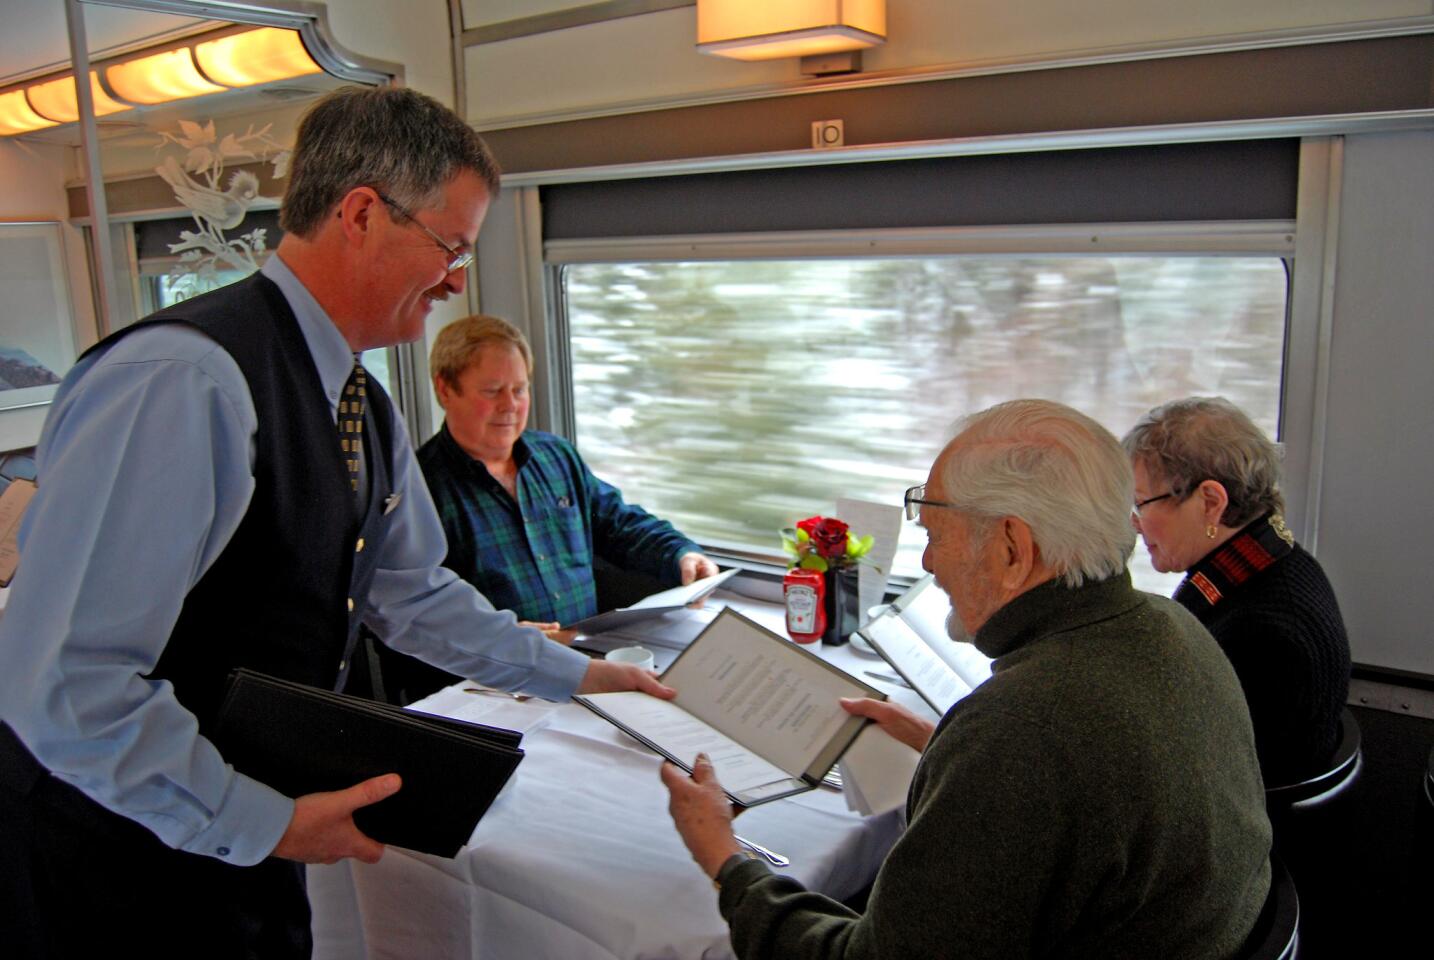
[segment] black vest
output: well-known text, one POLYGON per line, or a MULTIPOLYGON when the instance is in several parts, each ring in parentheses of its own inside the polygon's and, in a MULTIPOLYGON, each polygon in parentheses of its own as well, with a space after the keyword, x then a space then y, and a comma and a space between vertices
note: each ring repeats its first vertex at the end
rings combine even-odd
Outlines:
POLYGON ((107 345, 141 327, 157 323, 182 323, 198 329, 229 352, 246 379, 257 414, 255 487, 249 507, 228 545, 187 595, 164 652, 150 678, 172 681, 178 701, 198 717, 201 734, 210 732, 230 670, 240 666, 331 690, 344 682, 388 524, 384 508, 393 492, 393 409, 381 386, 369 379, 367 420, 369 496, 362 512, 356 506, 330 405, 296 319, 278 287, 265 276, 257 275, 166 309, 102 341, 107 345))

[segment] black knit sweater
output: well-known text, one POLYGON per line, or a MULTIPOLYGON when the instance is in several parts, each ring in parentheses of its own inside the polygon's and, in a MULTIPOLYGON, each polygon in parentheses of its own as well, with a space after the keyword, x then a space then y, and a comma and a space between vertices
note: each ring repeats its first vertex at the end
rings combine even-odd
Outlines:
MULTIPOLYGON (((1234 666, 1250 709, 1262 774, 1267 788, 1302 781, 1326 769, 1340 737, 1340 715, 1348 693, 1350 658, 1348 639, 1333 589, 1316 559, 1297 545, 1243 583, 1226 587, 1224 594, 1213 606, 1193 591, 1178 591, 1176 597, 1209 629, 1234 666)), ((1228 543, 1201 560, 1189 572, 1192 577, 1209 568, 1228 543)))

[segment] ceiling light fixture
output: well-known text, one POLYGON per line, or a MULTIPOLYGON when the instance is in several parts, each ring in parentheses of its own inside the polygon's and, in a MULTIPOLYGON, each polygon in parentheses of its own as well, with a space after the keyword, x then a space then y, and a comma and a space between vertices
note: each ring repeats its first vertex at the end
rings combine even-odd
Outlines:
POLYGON ((703 53, 749 61, 794 57, 818 56, 873 47, 885 42, 886 26, 885 0, 792 0, 776 4, 768 0, 697 0, 698 30, 698 50, 703 53))
POLYGON ((57 121, 49 120, 34 111, 26 98, 24 89, 0 93, 0 135, 14 135, 57 125, 57 121))
POLYGON ((214 81, 232 87, 240 87, 322 72, 321 68, 309 55, 297 33, 276 28, 263 28, 256 30, 199 43, 194 48, 196 62, 205 75, 214 81))
POLYGON ((105 78, 118 97, 135 104, 150 105, 223 91, 228 88, 208 81, 195 65, 190 47, 184 47, 105 68, 105 78))
MULTIPOLYGON (((321 72, 321 68, 308 53, 297 31, 265 27, 241 32, 231 32, 215 39, 198 38, 186 45, 156 53, 140 53, 118 61, 97 64, 90 77, 96 116, 104 116, 137 106, 152 105, 321 72), (103 84, 97 74, 103 70, 103 84)), ((53 76, 42 82, 0 93, 0 136, 16 135, 79 120, 73 72, 53 76)))
MULTIPOLYGON (((37 113, 50 120, 60 123, 76 122, 80 117, 76 86, 73 75, 30 86, 24 92, 29 104, 37 113)), ((103 116, 129 109, 129 105, 115 101, 107 95, 99 82, 97 73, 91 71, 91 91, 96 116, 103 116)))

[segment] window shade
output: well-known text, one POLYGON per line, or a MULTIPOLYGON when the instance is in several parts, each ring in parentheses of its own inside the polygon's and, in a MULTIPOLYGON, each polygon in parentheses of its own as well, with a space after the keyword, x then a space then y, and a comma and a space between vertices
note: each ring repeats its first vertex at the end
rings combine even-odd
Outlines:
POLYGON ((981 225, 1294 219, 1299 145, 1296 139, 1239 141, 893 161, 549 185, 541 189, 545 240, 743 232, 981 225))

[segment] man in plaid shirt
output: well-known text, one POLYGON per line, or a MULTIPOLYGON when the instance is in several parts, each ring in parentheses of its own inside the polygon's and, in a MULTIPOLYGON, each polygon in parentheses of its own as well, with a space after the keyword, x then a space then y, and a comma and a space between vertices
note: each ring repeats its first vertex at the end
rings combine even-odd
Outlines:
MULTIPOLYGON (((509 609, 558 640, 572 639, 561 627, 598 613, 592 565, 598 556, 620 568, 650 575, 670 585, 684 584, 719 572, 698 546, 670 524, 625 501, 618 489, 593 475, 569 441, 549 433, 527 429, 532 353, 522 333, 507 321, 491 316, 472 316, 449 325, 440 332, 432 348, 430 368, 446 420, 438 433, 419 448, 418 457, 449 541, 445 565, 476 586, 496 607, 509 609)), ((409 698, 445 677, 406 686, 409 698)))

